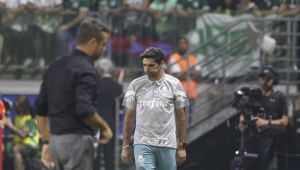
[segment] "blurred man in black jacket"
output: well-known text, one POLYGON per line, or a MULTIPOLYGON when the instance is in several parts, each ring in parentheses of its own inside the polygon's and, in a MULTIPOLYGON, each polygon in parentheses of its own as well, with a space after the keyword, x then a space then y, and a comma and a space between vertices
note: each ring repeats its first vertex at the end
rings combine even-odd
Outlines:
MULTIPOLYGON (((123 87, 114 80, 112 79, 112 75, 110 74, 112 71, 114 67, 111 61, 112 60, 106 59, 105 58, 99 60, 96 65, 97 70, 101 78, 100 80, 99 87, 100 95, 99 93, 98 108, 98 112, 101 116, 108 124, 112 130, 114 133, 115 131, 115 124, 116 108, 116 104, 115 99, 123 93, 123 87)), ((96 160, 99 160, 100 154, 102 152, 104 153, 104 157, 105 167, 106 170, 110 170, 114 169, 114 144, 116 135, 113 136, 113 137, 107 145, 99 145, 98 149, 97 150, 97 156, 96 160)), ((100 161, 96 161, 94 165, 94 170, 98 170, 100 166, 100 161)))
POLYGON ((78 29, 76 38, 77 44, 73 51, 58 58, 53 62, 45 72, 39 95, 35 102, 35 112, 43 143, 42 156, 42 160, 49 169, 55 165, 55 170, 64 170, 68 169, 77 170, 92 170, 94 158, 94 148, 93 143, 96 130, 100 130, 100 136, 99 143, 104 144, 108 143, 113 134, 109 126, 99 115, 97 111, 97 105, 99 94, 98 88, 100 79, 96 69, 94 67, 94 63, 101 55, 109 38, 109 30, 100 20, 94 19, 88 19, 81 23, 78 29), (50 128, 48 118, 51 118, 50 128))

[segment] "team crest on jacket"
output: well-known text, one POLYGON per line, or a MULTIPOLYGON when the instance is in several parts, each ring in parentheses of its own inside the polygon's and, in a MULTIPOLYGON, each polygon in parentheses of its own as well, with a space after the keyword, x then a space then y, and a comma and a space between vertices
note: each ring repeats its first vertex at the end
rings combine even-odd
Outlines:
POLYGON ((160 92, 163 94, 167 94, 169 91, 169 87, 165 86, 161 86, 160 88, 160 92))

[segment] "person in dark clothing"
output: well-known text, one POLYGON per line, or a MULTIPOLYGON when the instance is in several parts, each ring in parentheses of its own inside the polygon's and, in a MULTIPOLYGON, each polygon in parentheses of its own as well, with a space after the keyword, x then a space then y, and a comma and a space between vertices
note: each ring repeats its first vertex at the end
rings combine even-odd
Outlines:
MULTIPOLYGON (((111 74, 110 74, 113 68, 113 65, 110 59, 100 59, 97 63, 96 67, 99 74, 101 78, 99 84, 100 90, 98 102, 98 112, 101 116, 108 124, 114 133, 115 131, 116 102, 115 99, 123 93, 123 89, 122 85, 121 85, 114 80, 112 78, 111 74)), ((106 170, 113 170, 114 168, 114 151, 115 145, 114 141, 116 136, 114 136, 110 142, 106 145, 99 145, 97 151, 97 156, 96 160, 99 160, 100 154, 101 152, 104 153, 104 160, 105 164, 104 166, 106 170)), ((94 165, 94 170, 99 170, 100 168, 100 161, 96 161, 94 165)), ((121 102, 120 105, 121 107, 121 102)))
MULTIPOLYGON (((250 166, 256 166, 247 169, 264 170, 276 170, 277 168, 276 147, 277 143, 276 136, 274 137, 259 135, 264 133, 263 129, 269 128, 274 131, 279 126, 285 127, 288 123, 288 119, 287 115, 288 111, 287 106, 287 102, 280 91, 274 92, 273 86, 279 83, 277 71, 271 66, 265 66, 261 71, 260 76, 262 96, 261 99, 261 105, 264 112, 259 114, 254 118, 256 127, 260 133, 249 141, 245 143, 245 150, 249 153, 257 153, 258 155, 257 163, 254 163, 250 166)), ((240 131, 245 131, 247 135, 248 127, 241 122, 245 119, 241 115, 239 126, 240 131)))
POLYGON ((63 55, 54 61, 44 75, 39 95, 35 102, 35 112, 43 142, 42 156, 42 160, 48 168, 55 166, 56 170, 70 169, 75 170, 92 170, 94 155, 94 147, 93 145, 96 128, 100 130, 100 136, 99 143, 104 144, 108 143, 113 134, 109 126, 97 113, 97 101, 99 93, 98 88, 100 78, 94 66, 94 61, 100 57, 104 49, 109 37, 108 28, 97 19, 91 19, 85 21, 79 26, 76 39, 77 43, 76 47, 71 53, 63 55), (48 120, 49 116, 51 119, 51 127, 49 127, 48 120))
POLYGON ((236 14, 238 2, 237 0, 222 0, 221 3, 221 5, 217 8, 215 12, 218 13, 223 13, 225 14, 234 16, 236 14))

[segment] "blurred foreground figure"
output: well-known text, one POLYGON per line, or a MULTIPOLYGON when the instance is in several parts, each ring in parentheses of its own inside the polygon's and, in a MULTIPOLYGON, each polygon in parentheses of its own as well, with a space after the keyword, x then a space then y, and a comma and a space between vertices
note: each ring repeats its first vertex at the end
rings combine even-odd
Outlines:
POLYGON ((78 29, 77 34, 77 44, 75 49, 70 53, 59 57, 54 63, 50 65, 49 69, 45 72, 39 95, 35 102, 35 111, 37 115, 37 119, 43 142, 42 160, 48 168, 55 166, 56 170, 72 169, 73 170, 91 170, 93 165, 94 157, 94 148, 93 143, 96 130, 95 127, 99 129, 101 133, 99 143, 104 144, 108 143, 113 134, 111 130, 107 124, 99 115, 96 108, 98 96, 98 83, 100 78, 94 66, 94 61, 100 57, 108 40, 109 36, 107 27, 98 20, 94 19, 90 19, 83 22, 78 29), (48 123, 48 117, 51 117, 51 129, 48 123))

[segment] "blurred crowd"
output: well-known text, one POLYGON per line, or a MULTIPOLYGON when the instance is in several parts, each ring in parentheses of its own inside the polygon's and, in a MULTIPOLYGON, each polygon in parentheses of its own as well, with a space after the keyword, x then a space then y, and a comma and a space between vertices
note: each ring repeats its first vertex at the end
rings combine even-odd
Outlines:
MULTIPOLYGON (((0 8, 2 21, 0 28, 0 63, 4 66, 4 70, 11 65, 17 65, 15 72, 15 79, 21 79, 23 68, 30 67, 43 67, 50 64, 56 57, 69 51, 72 47, 72 40, 74 40, 76 31, 80 23, 85 19, 89 17, 98 17, 112 27, 112 34, 111 38, 118 37, 124 37, 132 41, 149 39, 173 43, 175 46, 175 40, 185 32, 179 31, 185 26, 184 21, 188 18, 195 18, 209 12, 234 16, 246 13, 251 13, 258 17, 262 17, 272 14, 277 14, 277 17, 292 16, 298 14, 300 8, 298 1, 292 0, 0 0, 0 8), (183 19, 181 23, 174 24, 177 20, 174 16, 183 19)), ((123 60, 128 60, 124 56, 123 60)))

